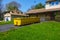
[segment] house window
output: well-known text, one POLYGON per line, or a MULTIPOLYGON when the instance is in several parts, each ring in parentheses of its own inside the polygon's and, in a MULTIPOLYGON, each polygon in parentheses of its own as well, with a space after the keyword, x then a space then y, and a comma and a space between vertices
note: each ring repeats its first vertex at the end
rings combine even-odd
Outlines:
POLYGON ((51 2, 51 6, 55 5, 54 4, 54 2, 51 2))
POLYGON ((58 2, 54 3, 57 5, 60 3, 58 2))

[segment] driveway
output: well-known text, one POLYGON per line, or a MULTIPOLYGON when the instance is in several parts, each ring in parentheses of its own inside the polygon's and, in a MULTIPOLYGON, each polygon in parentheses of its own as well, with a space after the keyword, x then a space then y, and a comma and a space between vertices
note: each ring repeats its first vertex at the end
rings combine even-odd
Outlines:
MULTIPOLYGON (((0 25, 0 32, 4 32, 10 30, 12 28, 21 28, 25 26, 19 26, 21 27, 15 26, 12 24, 7 24, 5 25, 0 25)), ((24 25, 28 27, 30 25, 24 25)))
POLYGON ((0 32, 4 32, 9 30, 15 26, 12 24, 7 24, 5 25, 0 25, 0 32))

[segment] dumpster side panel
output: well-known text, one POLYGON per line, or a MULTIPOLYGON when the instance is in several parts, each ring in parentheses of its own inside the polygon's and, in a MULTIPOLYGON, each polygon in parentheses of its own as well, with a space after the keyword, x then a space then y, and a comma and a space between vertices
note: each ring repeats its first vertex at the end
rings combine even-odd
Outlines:
POLYGON ((18 20, 18 26, 22 25, 21 24, 21 20, 22 19, 18 20))
POLYGON ((40 18, 38 17, 30 17, 28 18, 21 18, 17 19, 19 18, 14 19, 14 25, 20 26, 21 25, 29 24, 33 23, 40 22, 40 18))
POLYGON ((14 19, 14 25, 19 26, 21 25, 21 19, 14 19))

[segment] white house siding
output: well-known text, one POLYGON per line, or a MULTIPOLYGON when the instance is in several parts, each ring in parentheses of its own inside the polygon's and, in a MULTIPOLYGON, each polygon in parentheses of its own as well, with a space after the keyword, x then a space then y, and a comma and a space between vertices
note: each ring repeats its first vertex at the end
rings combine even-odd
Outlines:
POLYGON ((45 9, 49 9, 56 8, 60 8, 60 2, 57 3, 59 4, 54 3, 54 5, 51 5, 51 3, 49 3, 45 5, 45 9))
POLYGON ((7 15, 4 20, 7 21, 11 21, 11 17, 7 17, 7 15))
POLYGON ((49 9, 56 8, 60 8, 60 5, 53 5, 55 6, 46 5, 46 8, 44 9, 49 9))
POLYGON ((11 14, 7 13, 4 15, 4 21, 11 21, 11 14))

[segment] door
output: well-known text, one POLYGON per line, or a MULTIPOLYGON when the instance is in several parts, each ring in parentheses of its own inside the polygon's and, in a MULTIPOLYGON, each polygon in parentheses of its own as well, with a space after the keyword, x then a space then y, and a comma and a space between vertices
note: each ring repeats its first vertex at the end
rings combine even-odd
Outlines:
POLYGON ((50 18, 51 16, 50 20, 55 20, 55 13, 51 13, 53 14, 50 14, 50 18))
POLYGON ((5 21, 11 21, 11 18, 9 17, 5 17, 5 21))
POLYGON ((40 20, 41 22, 45 21, 45 17, 41 17, 40 20))

